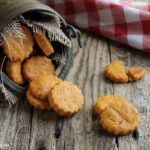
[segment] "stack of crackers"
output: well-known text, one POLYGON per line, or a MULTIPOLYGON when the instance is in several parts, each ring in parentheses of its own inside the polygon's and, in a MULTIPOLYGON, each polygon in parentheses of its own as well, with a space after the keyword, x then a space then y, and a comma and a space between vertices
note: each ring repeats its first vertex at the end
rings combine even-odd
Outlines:
POLYGON ((71 116, 79 111, 82 107, 84 102, 84 98, 81 91, 77 86, 70 82, 59 79, 56 75, 56 69, 52 61, 50 56, 55 53, 55 49, 48 38, 46 34, 43 30, 38 29, 38 32, 33 32, 26 26, 23 25, 21 26, 24 36, 22 39, 12 36, 7 38, 3 44, 2 47, 4 53, 8 58, 6 65, 6 73, 10 79, 16 83, 16 84, 21 85, 28 84, 28 89, 26 93, 27 99, 30 104, 35 107, 42 110, 49 110, 54 109, 59 115, 66 116, 71 116), (35 45, 38 46, 38 51, 35 47, 35 45))

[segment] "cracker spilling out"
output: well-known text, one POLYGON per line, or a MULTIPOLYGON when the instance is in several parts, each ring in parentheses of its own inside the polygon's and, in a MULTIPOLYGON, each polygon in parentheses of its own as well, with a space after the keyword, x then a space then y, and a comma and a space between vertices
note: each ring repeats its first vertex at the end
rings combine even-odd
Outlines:
POLYGON ((50 91, 48 99, 51 106, 59 115, 64 116, 71 116, 79 111, 82 107, 84 102, 84 98, 81 91, 77 86, 72 83, 67 81, 62 81, 64 82, 61 82, 52 88, 52 90, 50 91))
POLYGON ((28 102, 33 106, 36 108, 43 110, 51 110, 51 108, 48 102, 49 101, 44 101, 37 98, 32 94, 30 90, 28 90, 26 94, 28 102))
POLYGON ((111 62, 113 63, 108 64, 105 70, 105 76, 112 81, 118 83, 127 83, 132 81, 136 81, 141 79, 145 76, 146 72, 146 69, 144 68, 129 68, 127 73, 125 69, 124 62, 119 60, 118 60, 116 61, 111 62))
POLYGON ((48 96, 49 92, 54 86, 62 81, 62 80, 57 77, 53 75, 49 74, 50 75, 40 76, 36 78, 31 82, 30 83, 29 88, 31 92, 35 97, 40 99, 43 100, 48 100, 48 96))
POLYGON ((45 106, 48 102, 48 106, 49 106, 57 113, 62 116, 71 116, 80 111, 83 106, 84 100, 84 99, 83 95, 81 91, 77 86, 72 83, 67 81, 63 81, 57 77, 53 75, 47 75, 45 76, 41 76, 35 79, 31 82, 30 83, 29 88, 26 94, 28 100, 31 105, 39 109, 45 110, 49 110, 45 106))
POLYGON ((33 35, 29 28, 25 26, 22 25, 21 27, 23 32, 24 36, 23 38, 16 37, 14 36, 10 36, 6 38, 4 44, 2 46, 4 52, 8 58, 12 61, 18 61, 22 62, 30 56, 33 51, 34 41, 33 35))
POLYGON ((128 81, 128 77, 125 71, 125 67, 123 62, 121 61, 115 61, 113 62, 107 66, 105 73, 106 77, 115 82, 123 83, 127 83, 128 81))
POLYGON ((51 44, 51 43, 46 36, 44 32, 40 31, 39 33, 35 32, 34 33, 34 37, 37 43, 43 52, 46 56, 50 56, 53 52, 54 54, 54 50, 51 44))
POLYGON ((9 78, 15 83, 19 85, 29 85, 26 94, 27 99, 30 105, 36 108, 43 110, 49 110, 53 109, 55 111, 60 115, 65 116, 71 116, 79 111, 82 107, 84 102, 84 98, 81 91, 77 86, 72 83, 65 81, 63 81, 56 76, 55 64, 53 64, 52 57, 59 53, 53 48, 57 48, 57 46, 53 47, 53 45, 48 37, 46 32, 38 28, 38 32, 31 30, 28 26, 21 25, 20 30, 22 30, 23 36, 22 38, 14 35, 9 37, 5 38, 5 42, 1 45, 4 53, 7 57, 7 61, 5 71, 9 78))
POLYGON ((50 59, 45 56, 32 56, 32 57, 26 60, 23 65, 23 73, 26 80, 30 82, 31 81, 42 75, 55 74, 53 75, 57 74, 55 72, 55 68, 50 59))
POLYGON ((127 73, 128 75, 129 81, 136 81, 141 79, 145 76, 146 72, 146 69, 144 68, 129 68, 127 73))
POLYGON ((16 83, 20 85, 23 85, 25 81, 22 73, 22 63, 20 62, 12 62, 9 60, 8 59, 6 66, 6 71, 8 76, 16 83))
POLYGON ((109 96, 103 96, 99 97, 95 105, 96 112, 97 112, 100 117, 100 123, 105 130, 109 133, 116 136, 126 135, 133 132, 135 130, 139 127, 140 123, 140 114, 134 105, 129 101, 120 96, 111 95, 109 96))

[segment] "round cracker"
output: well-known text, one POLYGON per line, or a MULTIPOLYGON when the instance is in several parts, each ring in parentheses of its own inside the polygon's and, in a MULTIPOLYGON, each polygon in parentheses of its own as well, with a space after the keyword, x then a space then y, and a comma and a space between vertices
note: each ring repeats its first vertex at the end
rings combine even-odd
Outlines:
POLYGON ((12 62, 9 60, 8 59, 6 66, 6 72, 10 79, 11 79, 16 83, 20 85, 23 85, 25 81, 24 80, 22 73, 22 63, 20 62, 12 62))
POLYGON ((136 81, 141 79, 144 78, 144 77, 146 73, 146 69, 144 68, 129 68, 128 71, 127 75, 128 74, 129 81, 136 81))
POLYGON ((133 104, 132 104, 127 100, 121 97, 122 96, 117 96, 111 95, 113 96, 103 96, 97 99, 96 106, 95 105, 96 111, 100 117, 100 123, 105 130, 109 133, 116 136, 121 135, 126 135, 133 132, 133 131, 139 127, 140 121, 140 114, 133 104))
POLYGON ((48 102, 49 101, 43 101, 34 97, 29 89, 26 93, 27 99, 30 104, 34 107, 42 110, 51 110, 51 108, 48 102))
POLYGON ((46 75, 44 76, 40 76, 32 81, 29 86, 30 90, 34 96, 42 100, 48 100, 48 96, 49 92, 54 86, 62 81, 62 80, 57 77, 53 75, 46 75))
POLYGON ((78 112, 82 107, 84 102, 84 98, 80 89, 75 85, 70 82, 64 81, 62 82, 61 82, 52 88, 49 94, 49 95, 48 99, 51 106, 59 115, 64 116, 70 116, 78 112))
POLYGON ((25 79, 29 81, 29 82, 37 78, 37 77, 46 75, 53 74, 55 75, 56 74, 54 66, 51 61, 51 60, 44 56, 32 56, 31 58, 27 59, 23 65, 23 72, 25 79))
POLYGON ((32 33, 28 27, 22 25, 21 27, 23 32, 24 36, 22 39, 14 36, 8 36, 5 41, 3 45, 2 45, 4 52, 8 57, 9 58, 13 61, 21 61, 21 62, 28 58, 33 51, 34 41, 32 33))
POLYGON ((46 56, 50 56, 53 52, 54 54, 54 50, 52 45, 51 44, 51 43, 46 36, 44 32, 40 31, 40 33, 34 32, 34 36, 35 40, 36 41, 38 45, 46 56))
POLYGON ((116 60, 118 61, 114 61, 107 66, 105 72, 105 76, 109 79, 115 82, 122 83, 127 83, 128 81, 128 77, 126 73, 123 61, 122 61, 116 60))

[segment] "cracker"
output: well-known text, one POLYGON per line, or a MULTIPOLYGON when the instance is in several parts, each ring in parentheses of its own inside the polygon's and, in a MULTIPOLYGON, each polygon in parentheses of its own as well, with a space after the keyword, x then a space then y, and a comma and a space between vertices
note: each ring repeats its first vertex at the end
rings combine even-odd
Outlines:
POLYGON ((19 61, 21 62, 28 58, 33 51, 34 42, 32 32, 27 27, 22 25, 21 27, 22 27, 23 32, 25 36, 25 37, 21 39, 17 37, 11 36, 7 37, 3 45, 2 45, 4 52, 8 57, 9 58, 13 61, 19 61))
POLYGON ((45 56, 32 56, 31 58, 27 59, 23 65, 23 72, 25 79, 29 81, 29 82, 35 79, 39 76, 42 76, 51 74, 55 75, 56 74, 54 66, 51 61, 50 59, 49 59, 45 56))
POLYGON ((122 83, 127 83, 128 81, 128 77, 125 71, 124 63, 121 61, 115 61, 111 63, 106 67, 105 74, 105 76, 109 79, 115 82, 122 83))
POLYGON ((48 99, 51 106, 59 115, 64 116, 71 116, 79 111, 82 107, 84 102, 84 98, 80 89, 75 85, 70 82, 64 81, 62 82, 61 82, 52 88, 49 94, 49 95, 48 99))
POLYGON ((34 96, 42 100, 48 100, 48 95, 50 90, 57 84, 61 82, 61 81, 62 80, 57 77, 53 75, 44 75, 46 76, 41 76, 35 79, 32 82, 31 81, 29 86, 30 90, 34 96))
POLYGON ((27 99, 30 104, 31 105, 36 108, 43 110, 51 110, 51 108, 48 102, 49 101, 43 101, 34 97, 29 89, 26 93, 27 99))
POLYGON ((136 81, 141 79, 144 78, 144 77, 146 73, 146 69, 144 68, 129 68, 128 71, 127 75, 128 74, 129 81, 136 81))
POLYGON ((8 59, 6 66, 6 72, 9 78, 13 80, 11 81, 14 81, 16 84, 23 85, 25 81, 23 76, 22 73, 22 63, 20 62, 12 62, 9 60, 8 59))
POLYGON ((109 95, 111 96, 103 96, 99 98, 98 99, 95 106, 96 112, 99 114, 100 118, 100 123, 105 130, 109 133, 113 135, 119 136, 120 135, 126 135, 133 132, 135 130, 139 127, 140 121, 140 114, 136 108, 136 107, 127 100, 123 98, 120 96, 113 96, 109 95))

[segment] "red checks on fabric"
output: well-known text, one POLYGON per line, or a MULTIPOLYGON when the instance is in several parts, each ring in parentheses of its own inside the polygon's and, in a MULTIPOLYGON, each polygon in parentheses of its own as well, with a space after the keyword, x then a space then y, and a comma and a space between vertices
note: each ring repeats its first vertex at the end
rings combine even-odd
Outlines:
POLYGON ((129 0, 47 0, 47 4, 53 8, 65 18, 68 22, 81 28, 89 31, 99 35, 102 35, 108 38, 119 42, 133 47, 142 50, 149 52, 150 52, 150 4, 142 2, 129 0))

